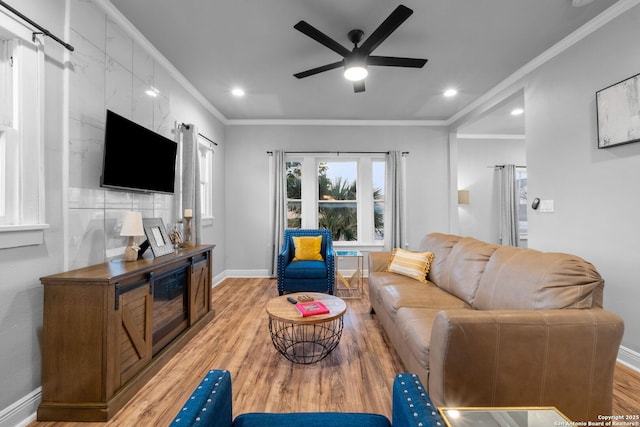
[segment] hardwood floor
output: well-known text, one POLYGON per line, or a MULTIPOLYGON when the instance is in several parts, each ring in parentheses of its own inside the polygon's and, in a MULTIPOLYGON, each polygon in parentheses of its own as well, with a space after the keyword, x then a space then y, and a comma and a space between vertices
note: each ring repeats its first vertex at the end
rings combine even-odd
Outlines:
POLYGON ((616 415, 640 415, 640 373, 628 367, 618 363, 614 375, 613 406, 613 413, 616 415))
MULTIPOLYGON (((404 370, 401 362, 387 344, 373 316, 369 314, 369 307, 367 298, 347 300, 348 309, 345 319, 343 335, 340 344, 325 360, 313 365, 292 365, 276 352, 269 337, 267 316, 264 309, 266 302, 277 295, 275 280, 266 279, 227 279, 211 291, 216 317, 155 376, 122 410, 106 423, 32 422, 30 427, 105 426, 164 426, 169 424, 193 389, 209 369, 228 369, 232 374, 234 415, 255 411, 281 412, 300 411, 340 411, 373 412, 391 417, 391 387, 395 374, 404 370)), ((640 414, 640 374, 619 364, 615 374, 614 414, 623 415, 640 414)))

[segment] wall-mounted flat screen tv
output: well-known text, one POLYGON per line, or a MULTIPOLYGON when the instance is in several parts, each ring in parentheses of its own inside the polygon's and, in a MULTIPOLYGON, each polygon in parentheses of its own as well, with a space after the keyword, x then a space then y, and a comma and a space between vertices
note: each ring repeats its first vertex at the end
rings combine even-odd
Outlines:
POLYGON ((103 166, 100 186, 108 188, 131 191, 166 193, 170 194, 174 193, 175 172, 176 166, 177 143, 107 109, 105 134, 103 166))

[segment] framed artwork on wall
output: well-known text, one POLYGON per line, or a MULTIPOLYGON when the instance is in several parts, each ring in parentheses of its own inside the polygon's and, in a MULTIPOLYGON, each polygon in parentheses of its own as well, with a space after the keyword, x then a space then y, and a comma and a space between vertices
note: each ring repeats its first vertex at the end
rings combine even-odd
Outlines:
POLYGON ((143 218, 143 227, 148 241, 155 257, 164 255, 174 252, 173 245, 165 228, 161 218, 143 218))
POLYGON ((598 135, 598 148, 605 148, 640 141, 640 73, 627 79, 596 92, 597 121, 598 135))

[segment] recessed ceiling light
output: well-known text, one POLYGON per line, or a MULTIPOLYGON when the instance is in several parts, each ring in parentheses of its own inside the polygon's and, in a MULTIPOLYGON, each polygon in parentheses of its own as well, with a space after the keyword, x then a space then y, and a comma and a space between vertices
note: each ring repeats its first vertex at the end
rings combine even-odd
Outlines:
POLYGON ((514 116, 516 116, 520 115, 524 113, 524 110, 521 108, 516 108, 512 110, 510 114, 514 116))
POLYGON ((238 88, 233 88, 231 91, 232 94, 237 97, 242 97, 245 95, 245 91, 241 88, 240 88, 236 87, 238 88))
POLYGON ((452 88, 449 88, 451 89, 447 89, 444 93, 444 96, 447 97, 452 97, 456 95, 457 95, 458 91, 456 89, 452 88))

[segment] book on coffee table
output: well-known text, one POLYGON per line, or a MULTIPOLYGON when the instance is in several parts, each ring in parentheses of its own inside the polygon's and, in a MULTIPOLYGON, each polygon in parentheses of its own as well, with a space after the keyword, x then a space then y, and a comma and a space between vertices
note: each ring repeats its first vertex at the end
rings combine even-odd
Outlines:
POLYGON ((303 317, 311 316, 313 315, 328 314, 330 311, 322 302, 318 301, 311 301, 307 302, 302 302, 295 304, 296 309, 298 310, 303 317))

